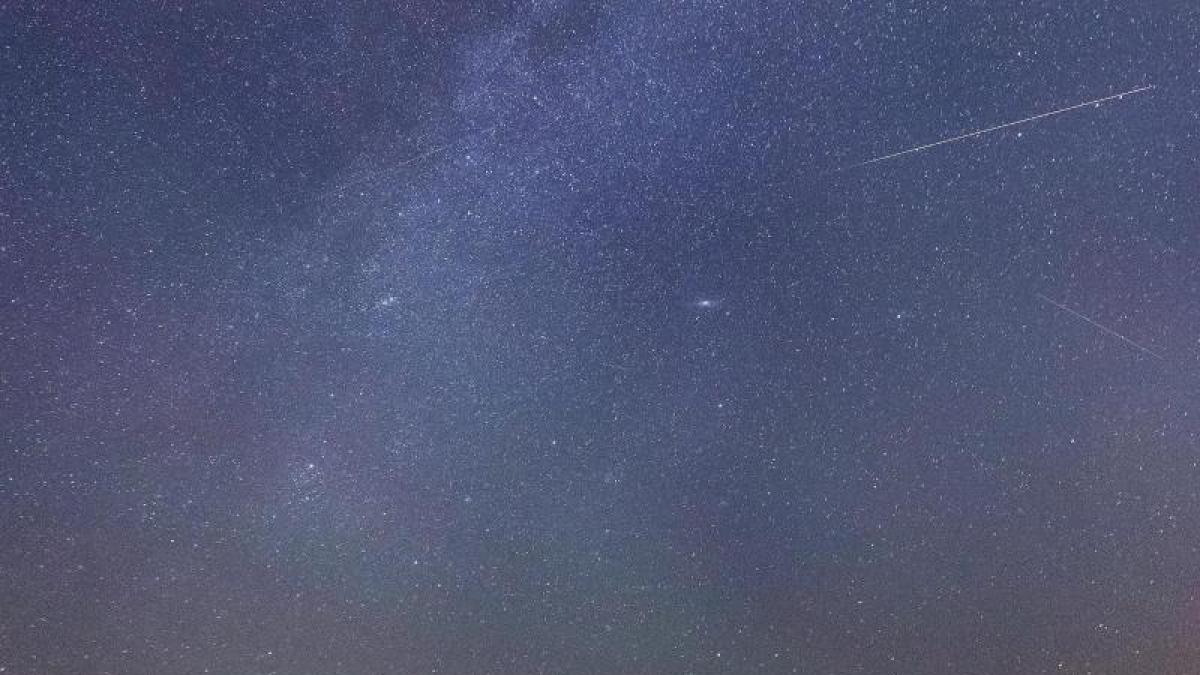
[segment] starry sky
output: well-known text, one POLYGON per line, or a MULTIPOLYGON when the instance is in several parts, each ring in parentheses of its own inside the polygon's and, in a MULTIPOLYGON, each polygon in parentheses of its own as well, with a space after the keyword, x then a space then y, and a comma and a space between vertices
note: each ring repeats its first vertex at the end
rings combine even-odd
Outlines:
POLYGON ((1200 26, 1193 0, 795 2, 790 0, 340 2, 14 1, 0 3, 0 673, 73 675, 474 673, 1185 674, 1200 672, 1200 26), (1150 85, 1149 90, 871 164, 871 159, 1150 85))

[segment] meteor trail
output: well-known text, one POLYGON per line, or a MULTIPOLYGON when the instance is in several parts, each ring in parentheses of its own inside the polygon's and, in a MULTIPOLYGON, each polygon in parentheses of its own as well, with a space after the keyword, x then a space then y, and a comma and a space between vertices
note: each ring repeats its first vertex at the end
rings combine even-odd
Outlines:
POLYGON ((1119 339, 1138 350, 1160 360, 1164 360, 1163 356, 1156 352, 1147 348, 1086 316, 1047 297, 1037 292, 1037 297, 1046 302, 1090 324, 1105 333, 1119 339))
POLYGON ((857 168, 897 158, 947 144, 987 134, 992 132, 1027 123, 1092 105, 1098 105, 1108 101, 1119 99, 1154 89, 1155 85, 1151 84, 1139 87, 1120 93, 1084 102, 1010 122, 970 132, 889 154, 877 157, 845 167, 841 170, 857 168))

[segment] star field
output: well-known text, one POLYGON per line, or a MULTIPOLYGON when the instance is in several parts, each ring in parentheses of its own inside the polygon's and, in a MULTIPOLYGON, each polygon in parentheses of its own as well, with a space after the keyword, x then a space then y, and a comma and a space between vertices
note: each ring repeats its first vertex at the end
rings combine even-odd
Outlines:
POLYGON ((731 2, 0 3, 0 674, 348 673, 1090 673, 1184 675, 1200 667, 1200 152, 1200 11, 1189 2, 731 2), (977 136, 972 132, 1151 85, 1153 89, 977 136))

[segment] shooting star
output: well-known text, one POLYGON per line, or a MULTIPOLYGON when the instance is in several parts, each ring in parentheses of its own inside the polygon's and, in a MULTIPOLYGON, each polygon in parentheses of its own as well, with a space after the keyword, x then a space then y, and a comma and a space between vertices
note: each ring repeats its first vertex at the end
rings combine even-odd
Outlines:
POLYGON ((1144 353, 1160 360, 1165 360, 1163 356, 1152 350, 1078 312, 1043 295, 1038 292, 1037 297, 1046 302, 1090 324, 1105 333, 1119 339, 1127 344, 1144 353))
POLYGON ((493 124, 493 125, 477 131, 467 133, 453 140, 427 150, 400 162, 393 166, 397 168, 420 162, 435 155, 442 153, 469 138, 490 134, 498 128, 500 124, 493 124))
POLYGON ((1145 92, 1154 89, 1155 85, 1151 84, 1135 88, 1127 91, 1042 113, 1018 120, 962 134, 889 154, 884 155, 844 167, 840 171, 848 170, 886 161, 940 146, 984 135, 1004 129, 1032 122, 1041 119, 1061 114, 1089 106, 1097 106, 1106 102, 1145 92))

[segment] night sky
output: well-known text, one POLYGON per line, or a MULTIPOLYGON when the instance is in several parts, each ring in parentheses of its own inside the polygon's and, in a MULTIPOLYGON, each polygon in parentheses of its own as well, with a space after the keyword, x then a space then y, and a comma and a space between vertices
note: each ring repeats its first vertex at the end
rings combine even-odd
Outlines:
POLYGON ((1200 6, 1194 0, 578 2, 18 2, 0 2, 0 674, 69 675, 491 673, 1200 674, 1200 6), (1152 89, 873 163, 872 159, 1150 85, 1152 89))

